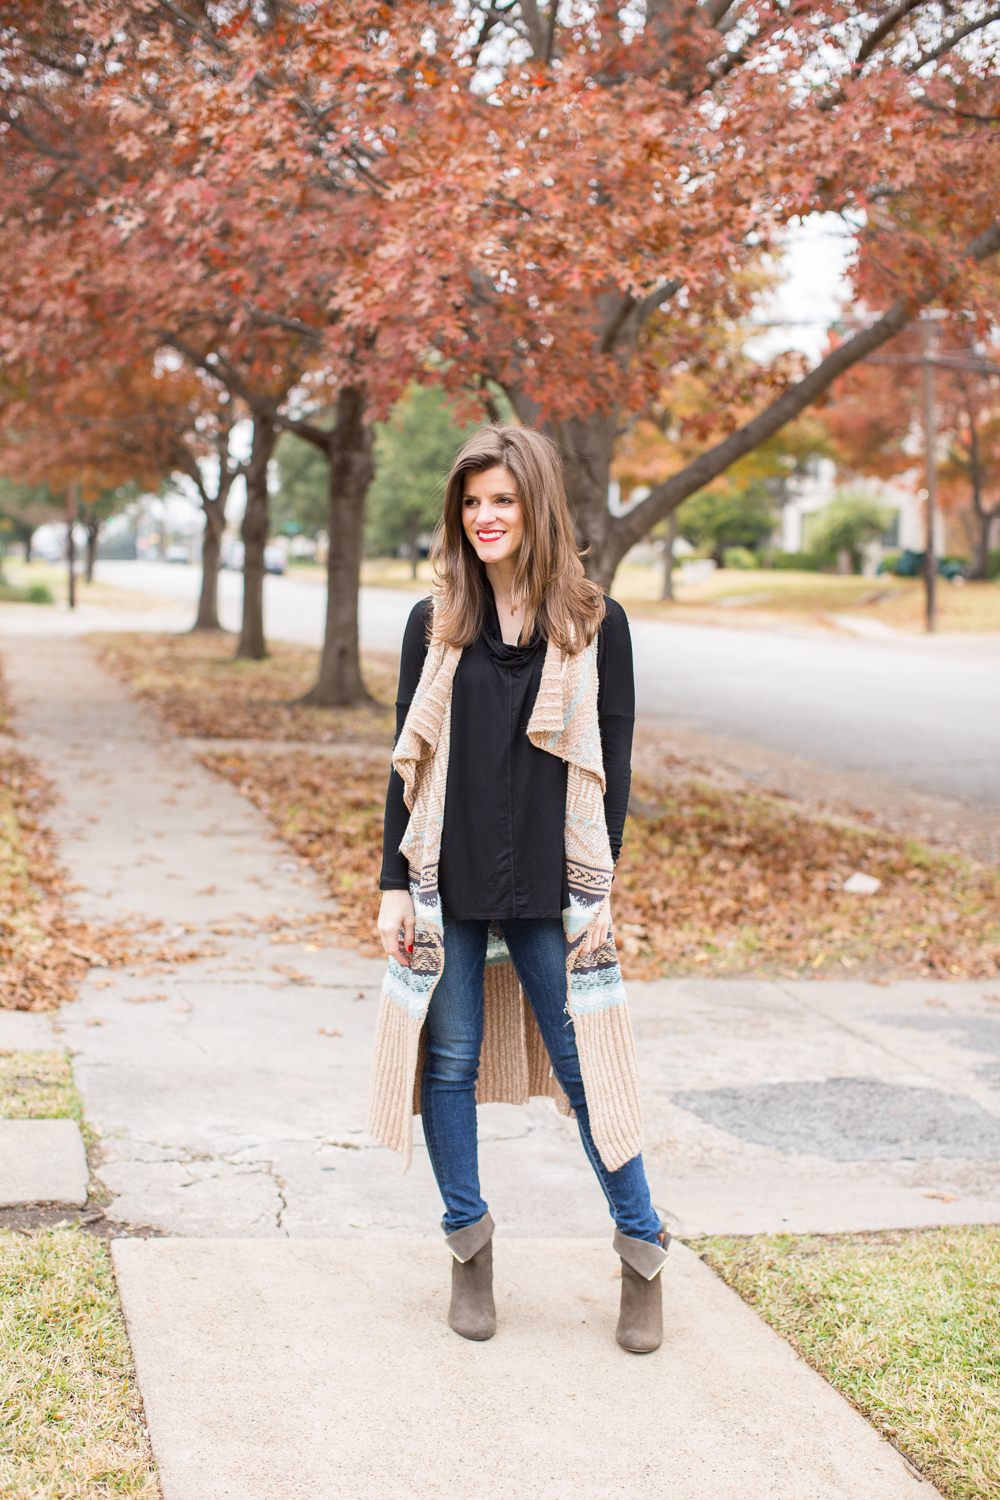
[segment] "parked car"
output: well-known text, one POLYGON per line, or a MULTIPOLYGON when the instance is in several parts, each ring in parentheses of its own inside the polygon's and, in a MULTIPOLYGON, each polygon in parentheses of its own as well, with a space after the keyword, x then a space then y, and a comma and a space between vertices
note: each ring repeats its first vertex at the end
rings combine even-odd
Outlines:
POLYGON ((178 544, 174 544, 167 547, 164 554, 164 560, 168 563, 188 564, 190 560, 188 549, 184 545, 178 544))
MULTIPOLYGON (((907 549, 897 556, 884 558, 878 567, 878 574, 891 573, 898 577, 918 577, 924 572, 926 552, 907 549)), ((944 557, 937 560, 937 575, 954 582, 964 580, 964 565, 956 559, 944 557)))

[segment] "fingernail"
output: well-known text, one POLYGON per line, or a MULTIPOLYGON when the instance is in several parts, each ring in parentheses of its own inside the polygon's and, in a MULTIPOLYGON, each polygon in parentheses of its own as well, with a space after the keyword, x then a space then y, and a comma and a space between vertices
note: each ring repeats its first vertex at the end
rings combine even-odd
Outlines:
POLYGON ((408 944, 407 952, 412 954, 413 950, 413 946, 411 943, 409 946, 408 944))

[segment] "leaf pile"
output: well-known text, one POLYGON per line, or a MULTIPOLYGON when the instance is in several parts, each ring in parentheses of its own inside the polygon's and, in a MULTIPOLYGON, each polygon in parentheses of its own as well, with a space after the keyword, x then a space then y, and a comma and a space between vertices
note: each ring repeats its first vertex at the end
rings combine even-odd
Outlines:
POLYGON ((1000 1495, 1000 1348, 996 1336, 996 1310, 1000 1296, 1000 1233, 995 1226, 966 1226, 852 1236, 721 1238, 696 1243, 700 1256, 952 1500, 979 1500, 1000 1495))
POLYGON ((148 935, 158 930, 158 924, 148 924, 140 931, 129 925, 100 925, 69 917, 64 902, 71 883, 57 860, 54 837, 42 819, 54 800, 53 789, 31 758, 6 749, 0 751, 0 1009, 35 1011, 51 1009, 76 997, 77 986, 91 966, 117 967, 138 962, 179 963, 201 956, 200 949, 148 943, 148 935))
MULTIPOLYGON (((647 979, 665 974, 914 976, 993 978, 1000 966, 1000 873, 907 841, 895 835, 816 816, 785 800, 681 778, 664 787, 636 778, 640 814, 630 817, 613 893, 616 934, 624 968, 629 977, 647 979), (883 887, 873 896, 848 895, 840 887, 853 871, 876 875, 883 887)), ((224 774, 272 820, 282 835, 323 876, 339 905, 335 931, 352 944, 374 942, 387 766, 359 760, 335 762, 303 751, 287 755, 208 754, 204 763, 224 774)))
POLYGON ((375 700, 372 706, 338 710, 318 708, 294 702, 313 686, 318 672, 319 652, 310 648, 282 643, 271 644, 271 655, 262 662, 234 659, 235 638, 223 634, 133 634, 94 636, 102 664, 127 685, 135 695, 153 704, 165 723, 179 735, 198 738, 275 739, 326 743, 347 740, 392 741, 397 667, 393 658, 365 657, 366 680, 375 700))
POLYGON ((993 978, 1000 969, 1000 872, 878 830, 817 816, 786 800, 691 780, 676 780, 658 789, 637 777, 634 785, 648 815, 629 818, 614 893, 619 944, 635 977, 649 978, 661 972, 753 973, 777 970, 791 974, 924 975, 945 978, 993 978), (882 887, 872 896, 844 893, 843 882, 855 871, 877 877, 882 887))

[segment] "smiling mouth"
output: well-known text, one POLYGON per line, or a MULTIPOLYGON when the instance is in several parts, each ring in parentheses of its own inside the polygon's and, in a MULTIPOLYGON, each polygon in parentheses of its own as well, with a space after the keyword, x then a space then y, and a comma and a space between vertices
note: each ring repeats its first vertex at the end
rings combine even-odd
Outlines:
POLYGON ((502 531, 477 531, 476 535, 481 542, 486 543, 498 541, 506 534, 502 531))

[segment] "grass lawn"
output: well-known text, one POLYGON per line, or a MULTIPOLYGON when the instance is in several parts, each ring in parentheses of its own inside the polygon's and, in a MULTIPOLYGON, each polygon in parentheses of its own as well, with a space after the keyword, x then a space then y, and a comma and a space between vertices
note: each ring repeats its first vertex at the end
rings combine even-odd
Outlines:
MULTIPOLYGON (((155 1500, 158 1494, 130 1353, 106 1247, 94 1237, 68 1225, 59 1230, 32 1232, 0 1231, 0 1394, 4 1439, 0 1446, 0 1494, 13 1500, 105 1500, 113 1496, 155 1500)), ((0 1119, 74 1118, 88 1134, 67 1054, 60 1052, 0 1052, 0 1119)))
MULTIPOLYGON (((650 616, 747 628, 773 628, 793 622, 824 628, 837 628, 828 616, 845 613, 879 621, 897 630, 919 633, 924 629, 924 593, 921 579, 845 577, 805 571, 718 569, 708 580, 695 584, 682 584, 679 568, 675 574, 675 601, 661 602, 662 571, 658 566, 624 565, 618 572, 612 593, 629 609, 650 616)), ((1000 631, 1000 583, 966 583, 959 587, 941 579, 937 590, 938 628, 943 631, 1000 631)))
POLYGON ((1000 1494, 1000 1230, 994 1227, 967 1226, 861 1235, 716 1238, 694 1242, 693 1248, 774 1328, 952 1500, 983 1500, 1000 1494))
MULTIPOLYGON (((18 559, 4 559, 4 575, 15 590, 28 590, 34 585, 48 588, 54 603, 65 604, 68 598, 67 568, 65 564, 55 564, 39 559, 27 564, 18 559)), ((103 605, 135 611, 171 608, 170 600, 96 581, 88 586, 81 575, 76 578, 76 597, 78 602, 103 605)))
POLYGON ((74 1083, 69 1055, 63 1052, 0 1051, 0 1119, 26 1119, 69 1118, 82 1122, 82 1103, 74 1083))
POLYGON ((0 1404, 3 1412, 4 1441, 0 1449, 0 1494, 15 1500, 108 1500, 112 1497, 155 1500, 159 1495, 129 1348, 107 1249, 100 1241, 74 1228, 30 1235, 0 1231, 0 1404))
POLYGON ((418 561, 417 580, 413 579, 410 561, 390 558, 374 558, 363 561, 361 572, 362 584, 373 587, 394 588, 416 592, 422 595, 428 593, 433 583, 434 573, 431 563, 427 560, 418 561))

